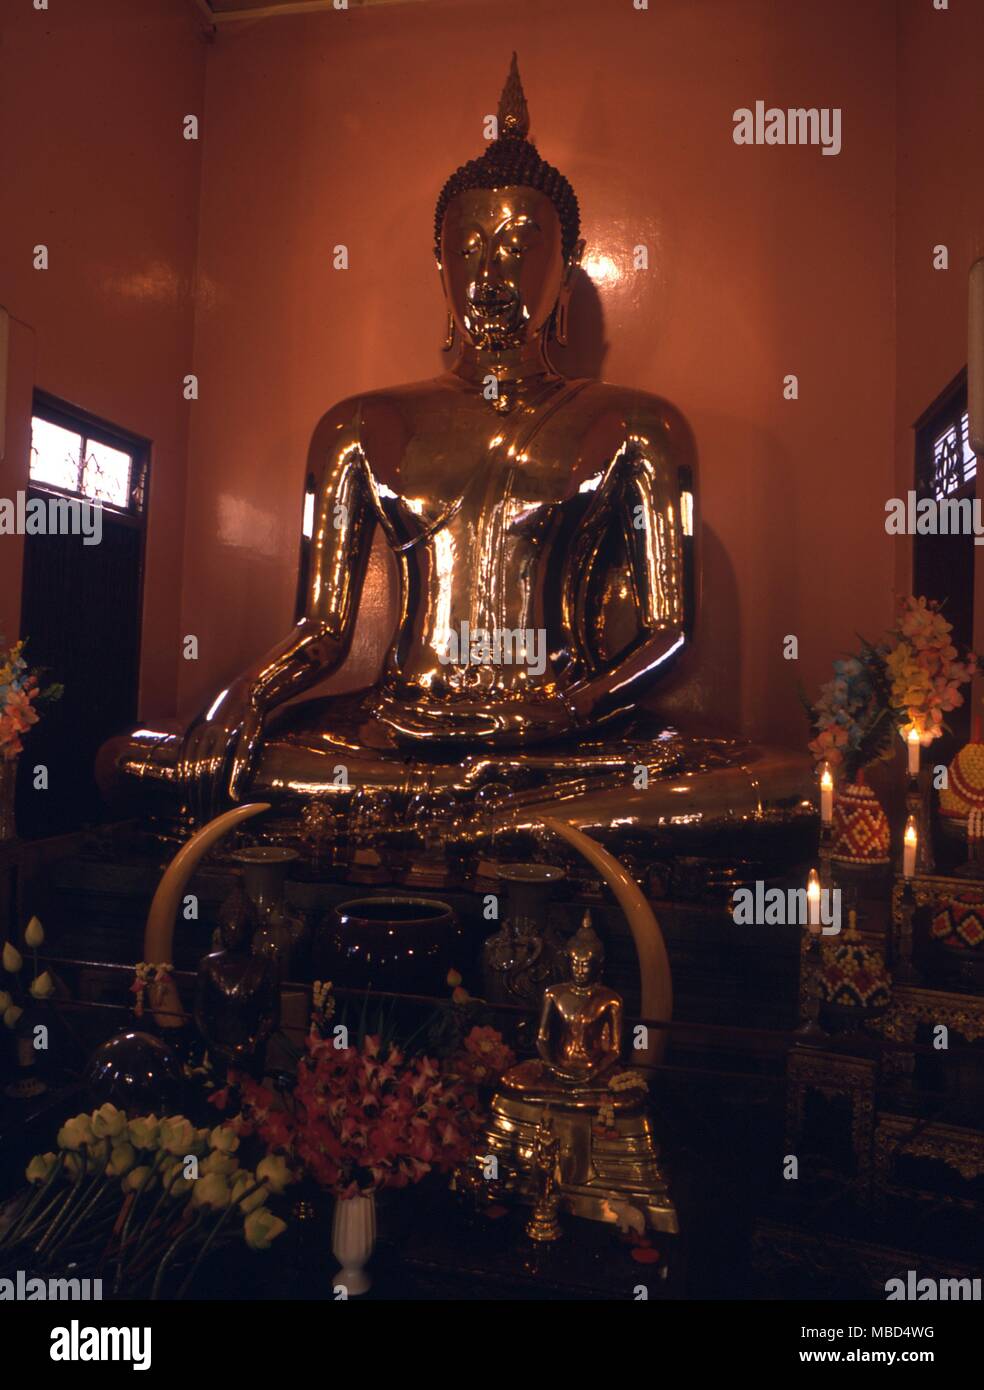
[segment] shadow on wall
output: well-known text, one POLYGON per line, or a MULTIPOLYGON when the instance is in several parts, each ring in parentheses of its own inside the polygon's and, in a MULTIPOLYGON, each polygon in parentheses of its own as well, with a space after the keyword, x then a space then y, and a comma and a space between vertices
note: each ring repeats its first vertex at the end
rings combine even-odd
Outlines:
POLYGON ((569 316, 569 343, 561 347, 554 338, 549 341, 548 353, 551 364, 563 375, 570 378, 601 378, 609 344, 605 338, 604 314, 600 296, 594 283, 583 268, 578 267, 573 274, 569 316))
POLYGON ((741 720, 739 675, 742 661, 741 618, 736 577, 732 561, 719 536, 706 523, 699 526, 697 559, 698 573, 698 600, 693 639, 665 681, 654 687, 644 699, 644 706, 671 724, 694 736, 716 737, 737 735, 741 720), (730 713, 722 716, 722 710, 729 708, 727 696, 730 691, 730 713))

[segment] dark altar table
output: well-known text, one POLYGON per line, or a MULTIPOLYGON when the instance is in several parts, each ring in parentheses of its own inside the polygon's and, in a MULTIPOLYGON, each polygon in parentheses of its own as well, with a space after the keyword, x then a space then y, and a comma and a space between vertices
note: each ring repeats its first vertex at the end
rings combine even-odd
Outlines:
MULTIPOLYGON (((686 1297, 685 1252, 687 1244, 688 1184, 682 1176, 673 1189, 684 1231, 682 1237, 650 1232, 651 1246, 638 1248, 614 1226, 562 1215, 563 1235, 554 1243, 538 1246, 525 1235, 528 1207, 494 1207, 490 1215, 449 1191, 446 1179, 428 1178, 419 1186, 378 1194, 378 1241, 370 1266, 374 1286, 358 1301, 630 1301, 686 1297)), ((289 1218, 288 1230, 267 1252, 257 1253, 237 1245, 205 1259, 187 1296, 192 1301, 334 1301, 337 1263, 331 1251, 333 1200, 308 1183, 288 1189, 277 1210, 289 1218)), ((28 1157, 51 1147, 59 1125, 85 1103, 79 1086, 48 1093, 28 1109, 9 1107, 0 1115, 0 1202, 17 1190, 28 1157)))
MULTIPOLYGON (((407 1191, 382 1197, 379 1241, 371 1262, 372 1289, 356 1301, 631 1301, 682 1297, 682 1238, 658 1237, 659 1263, 636 1263, 630 1244, 609 1226, 567 1217, 563 1236, 551 1245, 538 1247, 523 1234, 528 1211, 514 1208, 495 1220, 465 1218, 450 1193, 433 1189, 427 1193, 407 1191)), ((316 1301, 337 1299, 332 1282, 338 1266, 331 1253, 331 1201, 321 1203, 307 1233, 295 1233, 263 1256, 226 1255, 204 1264, 191 1297, 197 1301, 221 1299, 316 1301)))
MULTIPOLYGON (((564 1216, 562 1238, 542 1247, 529 1240, 523 1231, 530 1212, 525 1208, 494 1209, 501 1214, 492 1217, 465 1207, 440 1180, 429 1180, 418 1187, 383 1193, 378 1198, 379 1240, 370 1265, 374 1286, 360 1301, 492 1301, 672 1299, 683 1296, 683 1238, 659 1235, 641 1263, 633 1255, 633 1245, 612 1226, 564 1216)), ((288 1232, 266 1253, 249 1252, 238 1246, 205 1259, 189 1294, 190 1300, 334 1301, 337 1263, 331 1251, 332 1199, 309 1188, 288 1190, 287 1209, 292 1214, 288 1232), (297 1204, 304 1200, 311 1215, 298 1220, 297 1204)), ((48 1097, 18 1129, 5 1132, 2 1199, 16 1189, 26 1156, 49 1145, 60 1121, 78 1108, 79 1094, 74 1088, 48 1097)))
POLYGON ((384 1244, 374 1261, 375 1286, 368 1297, 446 1300, 610 1300, 667 1299, 681 1296, 682 1277, 681 1238, 657 1236, 660 1264, 640 1264, 633 1259, 630 1246, 606 1226, 568 1217, 564 1237, 552 1244, 538 1247, 523 1234, 528 1211, 512 1210, 482 1231, 475 1222, 439 1220, 408 1232, 405 1241, 389 1250, 384 1244))

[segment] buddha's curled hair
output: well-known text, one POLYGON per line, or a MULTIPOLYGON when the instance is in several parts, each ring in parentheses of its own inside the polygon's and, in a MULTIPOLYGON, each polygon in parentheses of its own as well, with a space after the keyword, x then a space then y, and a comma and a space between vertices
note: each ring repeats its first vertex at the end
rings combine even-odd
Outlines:
POLYGON ((528 139, 529 118, 514 52, 509 74, 499 103, 498 116, 499 136, 479 158, 470 161, 456 170, 446 182, 438 199, 435 215, 435 253, 440 260, 440 240, 443 218, 448 204, 453 197, 462 191, 481 188, 490 189, 508 186, 526 186, 539 190, 548 196, 556 209, 562 230, 564 256, 568 259, 577 244, 580 228, 578 201, 571 185, 559 171, 540 157, 534 144, 528 139))

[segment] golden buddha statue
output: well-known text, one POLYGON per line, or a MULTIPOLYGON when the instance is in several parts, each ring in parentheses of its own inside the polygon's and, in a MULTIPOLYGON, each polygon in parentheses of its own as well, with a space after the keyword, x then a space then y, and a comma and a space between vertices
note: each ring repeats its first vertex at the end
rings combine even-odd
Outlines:
POLYGON ((491 779, 515 788, 528 804, 566 802, 572 822, 607 826, 619 817, 659 821, 683 809, 667 788, 641 788, 633 770, 643 763, 656 779, 717 771, 709 802, 724 813, 752 814, 768 799, 800 799, 805 761, 763 760, 755 750, 700 744, 629 726, 640 698, 688 642, 693 616, 694 457, 688 428, 675 410, 657 397, 590 379, 568 380, 553 369, 546 352, 550 334, 565 342, 570 293, 582 252, 578 202, 566 178, 543 160, 528 137, 529 117, 514 57, 499 107, 497 139, 449 178, 437 201, 435 251, 457 352, 451 369, 436 378, 349 398, 328 411, 314 432, 308 467, 318 481, 305 614, 287 636, 217 693, 184 737, 141 728, 113 756, 124 774, 172 784, 201 823, 226 806, 253 798, 281 804, 331 796, 342 807, 357 789, 383 789, 403 800, 469 798, 491 779), (375 528, 380 529, 398 565, 399 624, 378 683, 358 692, 295 703, 342 665, 350 646, 375 528))
POLYGON ((624 1223, 628 1207, 643 1215, 654 1229, 676 1232, 676 1214, 661 1173, 646 1108, 646 1084, 641 1071, 621 1068, 622 999, 600 981, 604 951, 588 915, 568 946, 571 980, 548 987, 544 994, 537 1038, 538 1057, 518 1064, 505 1073, 493 1101, 486 1137, 487 1155, 497 1158, 499 1182, 524 1200, 539 1201, 538 1138, 546 1122, 558 1141, 560 1207, 592 1219, 624 1223))
POLYGON ((558 1217, 559 1197, 557 1189, 559 1141, 554 1131, 548 1111, 537 1127, 533 1141, 532 1166, 535 1177, 534 1211, 526 1227, 526 1234, 535 1242, 549 1242, 560 1238, 562 1230, 558 1217))

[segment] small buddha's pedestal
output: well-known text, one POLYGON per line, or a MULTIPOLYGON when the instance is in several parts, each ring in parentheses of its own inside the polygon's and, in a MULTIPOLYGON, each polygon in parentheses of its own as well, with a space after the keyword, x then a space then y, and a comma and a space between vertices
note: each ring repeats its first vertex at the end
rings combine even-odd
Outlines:
POLYGON ((354 853, 347 877, 347 882, 376 886, 382 885, 391 881, 391 875, 385 866, 377 850, 373 848, 357 848, 354 853))
POLYGON ((426 854, 414 860, 404 875, 402 881, 405 886, 432 889, 446 889, 450 884, 450 874, 443 852, 439 854, 426 854))
POLYGON ((678 1231, 677 1214, 661 1172, 646 1105, 639 1087, 613 1091, 609 1082, 627 1073, 614 1071, 593 1085, 568 1085, 554 1078, 542 1062, 535 1059, 521 1063, 506 1073, 492 1102, 490 1121, 485 1133, 486 1153, 498 1160, 498 1178, 506 1190, 525 1203, 535 1201, 534 1138, 546 1111, 559 1141, 559 1170, 557 1186, 561 1210, 592 1220, 615 1223, 625 1220, 627 1206, 642 1212, 650 1228, 675 1235, 678 1231))

